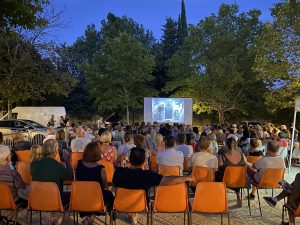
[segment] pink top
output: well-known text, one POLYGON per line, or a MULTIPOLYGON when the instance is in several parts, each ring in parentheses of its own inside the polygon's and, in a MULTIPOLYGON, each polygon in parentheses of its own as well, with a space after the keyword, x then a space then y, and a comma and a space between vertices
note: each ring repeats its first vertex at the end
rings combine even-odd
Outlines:
POLYGON ((115 147, 113 146, 109 146, 108 151, 105 153, 101 152, 101 160, 112 162, 115 162, 115 157, 114 153, 115 151, 115 147))

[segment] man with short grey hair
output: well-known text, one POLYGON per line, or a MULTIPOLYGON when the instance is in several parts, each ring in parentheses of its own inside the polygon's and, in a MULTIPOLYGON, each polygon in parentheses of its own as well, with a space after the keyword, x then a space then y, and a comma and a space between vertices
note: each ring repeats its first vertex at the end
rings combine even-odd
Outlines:
POLYGON ((53 127, 49 127, 47 130, 47 136, 43 141, 44 144, 45 142, 46 141, 52 139, 56 140, 56 138, 55 131, 53 127))

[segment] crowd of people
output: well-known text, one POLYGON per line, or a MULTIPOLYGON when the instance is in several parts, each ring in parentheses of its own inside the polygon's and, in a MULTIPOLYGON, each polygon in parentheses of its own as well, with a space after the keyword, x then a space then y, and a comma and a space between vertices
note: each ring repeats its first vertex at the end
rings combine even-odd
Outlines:
MULTIPOLYGON (((246 166, 250 184, 259 182, 265 169, 270 168, 285 168, 288 162, 289 148, 291 136, 291 130, 284 125, 276 126, 270 124, 250 126, 246 124, 238 126, 234 124, 227 126, 206 126, 200 128, 181 124, 147 124, 143 123, 125 126, 118 125, 114 127, 102 125, 94 132, 86 126, 80 126, 76 128, 54 130, 52 126, 48 128, 48 134, 41 146, 37 145, 32 146, 17 132, 13 135, 14 143, 11 147, 3 146, 3 136, 0 132, 0 182, 6 182, 12 191, 15 202, 25 207, 27 206, 26 186, 15 169, 15 165, 18 160, 16 152, 30 149, 30 162, 32 181, 55 182, 59 188, 63 204, 68 204, 71 195, 63 189, 63 182, 74 178, 80 181, 97 181, 101 184, 104 200, 108 211, 112 211, 114 198, 113 189, 108 187, 105 167, 99 164, 100 160, 113 163, 116 169, 113 178, 113 186, 129 189, 142 189, 147 191, 152 187, 163 185, 172 185, 196 180, 191 176, 192 169, 197 166, 214 168, 216 181, 222 181, 226 168, 230 166, 246 166), (180 176, 163 176, 156 172, 157 168, 153 168, 153 158, 159 166, 178 166, 180 170, 180 176), (78 165, 74 173, 70 163, 70 156, 73 152, 83 152, 83 159, 78 161, 78 165), (247 161, 247 156, 262 156, 259 160, 252 164, 247 161)), ((300 201, 300 191, 298 187, 300 182, 300 175, 297 175, 293 184, 291 193, 285 192, 276 197, 265 197, 266 202, 273 207, 284 197, 289 196, 288 204, 293 208, 297 207, 300 201)), ((293 158, 297 161, 300 154, 298 132, 295 132, 295 144, 293 148, 293 158)), ((81 215, 88 224, 92 224, 95 216, 86 213, 81 215)), ((234 189, 237 198, 236 207, 242 207, 242 201, 239 189, 234 189)), ((132 224, 137 224, 138 214, 129 214, 132 224)), ((255 199, 256 188, 252 185, 252 190, 249 196, 250 200, 255 199)), ((64 216, 57 218, 56 224, 62 224, 64 216)), ((294 222, 291 215, 289 223, 294 222)), ((116 215, 112 215, 114 220, 116 215)))

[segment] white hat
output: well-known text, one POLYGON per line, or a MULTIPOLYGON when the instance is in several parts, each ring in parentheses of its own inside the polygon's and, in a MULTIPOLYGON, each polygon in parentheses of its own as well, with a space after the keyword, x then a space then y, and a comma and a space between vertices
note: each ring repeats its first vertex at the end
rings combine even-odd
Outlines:
POLYGON ((4 146, 1 146, 0 151, 0 164, 2 164, 5 160, 6 162, 7 158, 11 153, 11 152, 8 146, 2 147, 4 146))
POLYGON ((237 136, 233 134, 229 134, 227 137, 227 139, 232 138, 237 142, 238 141, 238 137, 237 136))

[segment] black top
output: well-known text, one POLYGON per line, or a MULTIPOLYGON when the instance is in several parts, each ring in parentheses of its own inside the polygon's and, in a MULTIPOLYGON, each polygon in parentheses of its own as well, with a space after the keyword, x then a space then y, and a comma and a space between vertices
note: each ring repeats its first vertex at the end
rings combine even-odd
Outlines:
POLYGON ((100 164, 94 167, 87 167, 83 165, 83 161, 79 159, 76 171, 76 179, 79 181, 96 181, 100 183, 101 187, 103 186, 102 183, 101 172, 104 167, 105 166, 100 165, 100 164))
POLYGON ((251 152, 250 150, 249 155, 252 156, 264 156, 263 152, 260 150, 258 151, 253 151, 251 152))
POLYGON ((147 190, 151 187, 159 185, 163 177, 163 176, 152 171, 148 170, 137 169, 123 168, 120 167, 116 169, 116 170, 113 177, 113 182, 114 186, 122 188, 131 189, 142 189, 147 190))

